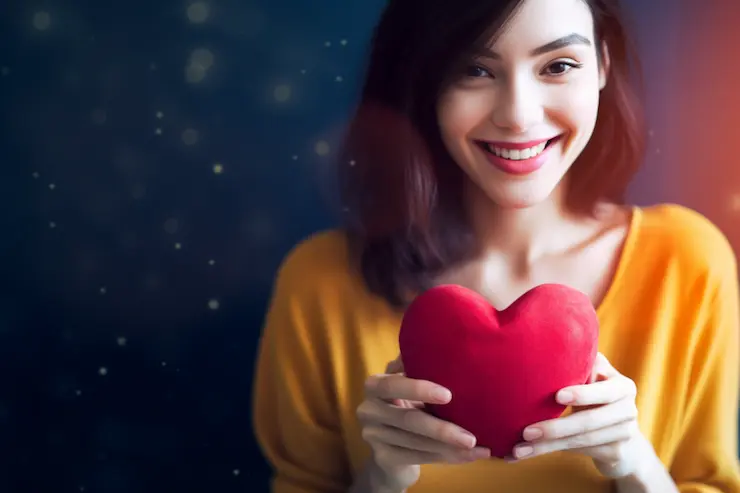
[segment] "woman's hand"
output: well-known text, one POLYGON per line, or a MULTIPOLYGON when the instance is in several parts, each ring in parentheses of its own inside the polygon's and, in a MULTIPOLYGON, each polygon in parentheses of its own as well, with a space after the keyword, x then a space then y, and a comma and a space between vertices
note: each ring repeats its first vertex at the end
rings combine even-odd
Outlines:
POLYGON ((515 446, 513 454, 515 460, 533 457, 551 452, 568 450, 584 454, 591 457, 599 471, 607 477, 618 478, 635 473, 642 455, 640 447, 644 446, 646 441, 639 431, 637 420, 636 387, 632 380, 622 375, 599 352, 594 367, 592 383, 565 388, 559 391, 556 398, 560 404, 573 406, 573 413, 567 416, 534 424, 524 430, 524 442, 515 446))
POLYGON ((403 365, 399 358, 389 364, 385 374, 372 376, 367 379, 365 386, 365 401, 357 408, 357 415, 362 426, 362 435, 372 448, 374 462, 382 476, 383 487, 401 492, 419 480, 420 464, 441 463, 464 463, 490 457, 489 449, 475 447, 476 439, 472 434, 453 424, 434 417, 423 410, 424 404, 446 404, 452 400, 451 392, 445 388, 428 381, 409 379, 403 373, 403 365))

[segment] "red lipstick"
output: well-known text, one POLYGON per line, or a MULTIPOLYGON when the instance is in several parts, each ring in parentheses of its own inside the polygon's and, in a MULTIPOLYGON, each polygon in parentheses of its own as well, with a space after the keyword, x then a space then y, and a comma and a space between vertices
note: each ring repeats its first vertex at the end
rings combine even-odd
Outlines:
POLYGON ((535 141, 518 143, 514 142, 500 142, 478 141, 478 145, 483 151, 487 159, 499 170, 512 175, 522 176, 530 174, 540 169, 547 161, 550 152, 555 145, 560 140, 560 136, 550 139, 543 139, 535 141), (547 143, 546 147, 539 154, 525 158, 520 155, 519 151, 535 147, 547 143), (492 147, 496 147, 504 150, 504 154, 508 157, 499 156, 493 151, 492 147), (513 155, 508 154, 510 151, 513 155))

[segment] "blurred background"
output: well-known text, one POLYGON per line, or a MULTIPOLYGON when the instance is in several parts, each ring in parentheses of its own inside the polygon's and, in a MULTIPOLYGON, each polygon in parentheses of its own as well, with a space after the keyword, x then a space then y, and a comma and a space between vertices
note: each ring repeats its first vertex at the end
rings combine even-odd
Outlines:
MULTIPOLYGON (((268 471, 254 442, 250 420, 250 392, 255 349, 275 270, 288 249, 305 235, 333 225, 332 211, 325 206, 336 145, 359 90, 367 42, 384 0, 178 0, 105 2, 89 0, 2 0, 0 10, 0 290, 0 492, 186 492, 267 490, 268 471)), ((715 222, 737 247, 740 243, 740 172, 734 147, 740 137, 737 94, 740 2, 725 0, 628 0, 645 67, 650 146, 645 165, 630 193, 637 204, 671 201, 695 208, 715 222)))

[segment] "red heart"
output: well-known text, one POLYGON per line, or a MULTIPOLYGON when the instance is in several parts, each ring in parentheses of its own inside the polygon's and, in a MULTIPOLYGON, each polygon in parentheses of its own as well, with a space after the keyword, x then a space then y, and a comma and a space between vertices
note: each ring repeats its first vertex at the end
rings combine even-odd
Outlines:
POLYGON ((544 284, 529 290, 504 311, 498 311, 482 296, 461 286, 446 285, 433 288, 419 295, 405 311, 399 336, 400 350, 406 376, 435 382, 449 389, 453 395, 452 401, 445 405, 427 405, 429 412, 442 419, 457 424, 475 435, 479 446, 488 447, 494 457, 510 456, 514 445, 522 441, 522 432, 525 427, 540 421, 559 417, 567 407, 556 403, 555 395, 563 387, 588 383, 598 349, 598 319, 589 298, 581 292, 559 284, 544 284))

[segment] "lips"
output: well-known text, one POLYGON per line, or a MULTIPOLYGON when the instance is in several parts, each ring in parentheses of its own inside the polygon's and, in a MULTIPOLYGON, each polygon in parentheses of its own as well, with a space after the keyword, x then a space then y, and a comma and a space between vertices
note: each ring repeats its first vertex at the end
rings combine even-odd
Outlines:
POLYGON ((546 149, 562 137, 562 133, 554 137, 545 139, 534 140, 526 142, 489 141, 481 140, 475 140, 476 144, 484 150, 488 152, 492 152, 500 155, 504 151, 518 150, 519 151, 528 150, 535 151, 539 146, 539 151, 546 149), (540 147, 543 143, 545 144, 544 148, 540 147))
POLYGON ((508 174, 515 175, 527 175, 540 169, 546 162, 549 152, 562 135, 559 135, 553 138, 526 142, 502 142, 476 141, 477 145, 483 150, 488 160, 498 169, 508 174))

